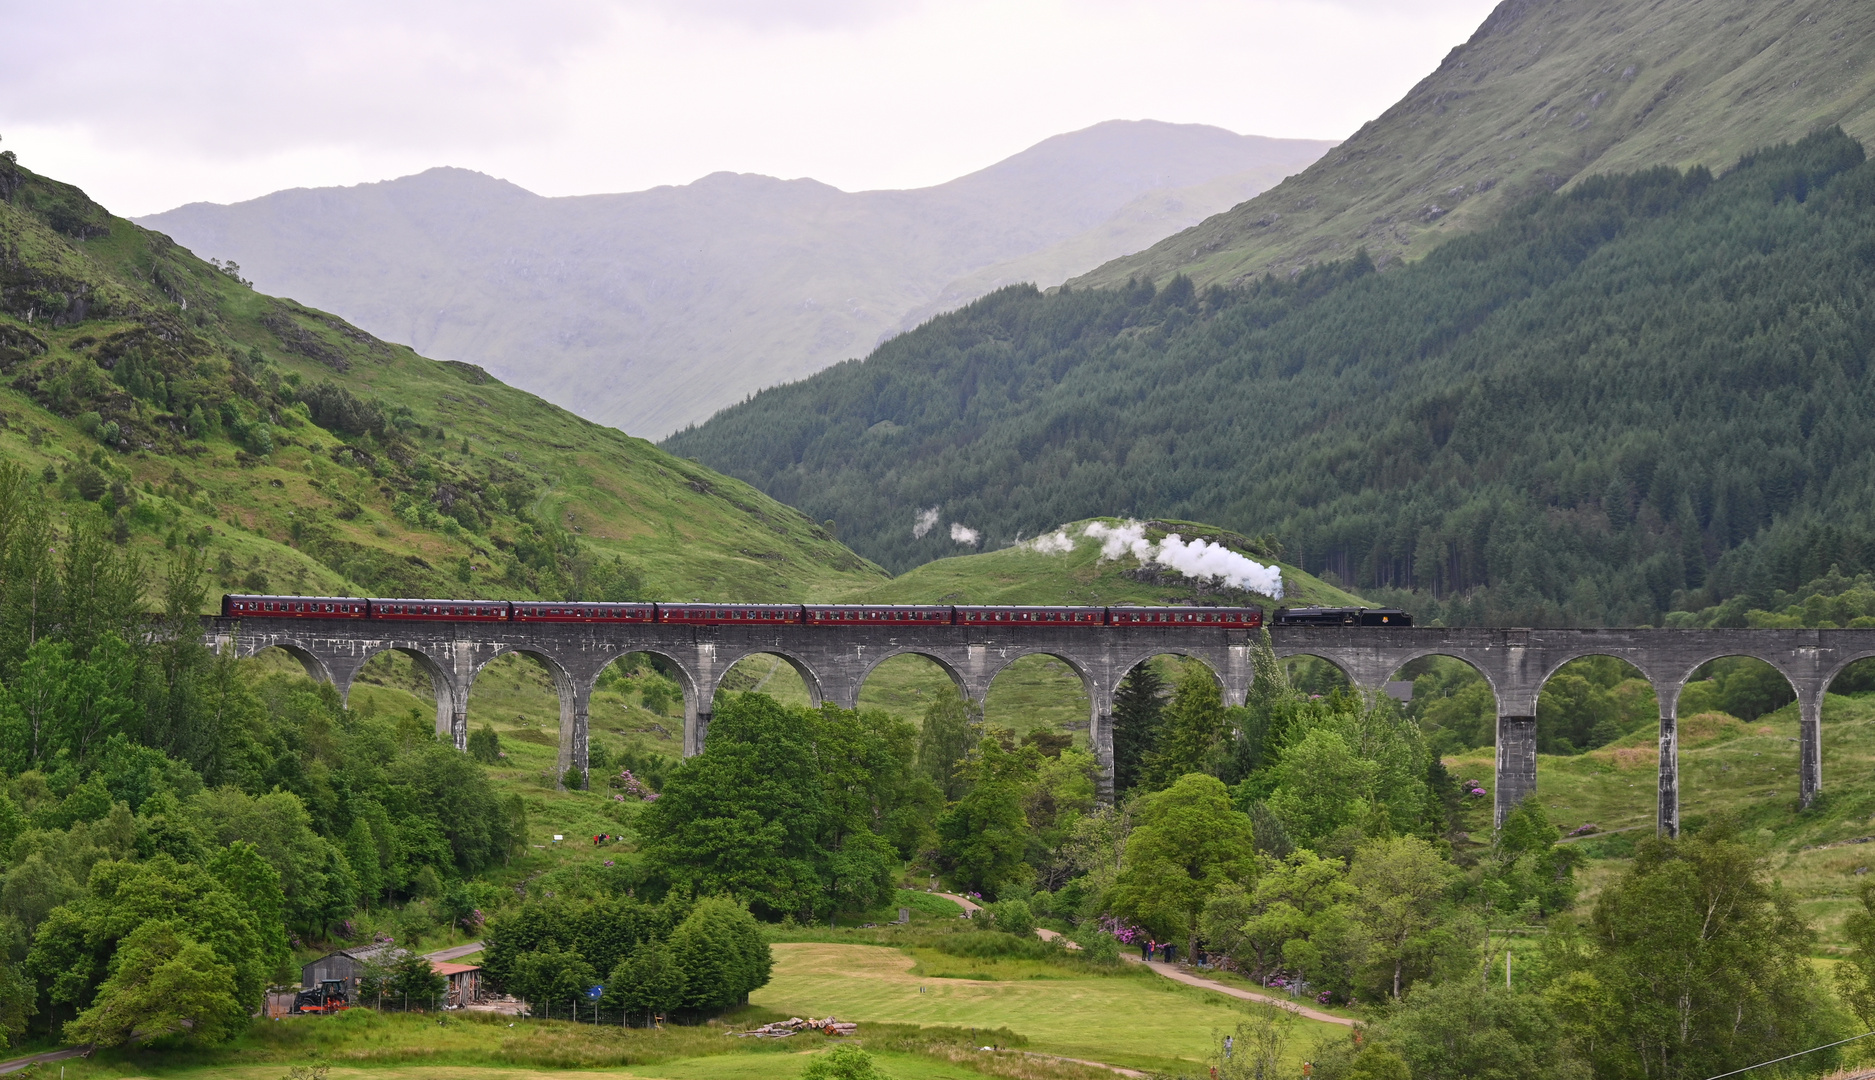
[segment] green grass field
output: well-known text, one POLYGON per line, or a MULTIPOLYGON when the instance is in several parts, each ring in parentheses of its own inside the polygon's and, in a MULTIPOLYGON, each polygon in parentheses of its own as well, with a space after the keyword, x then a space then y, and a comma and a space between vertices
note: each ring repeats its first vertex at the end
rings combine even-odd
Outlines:
MULTIPOLYGON (((211 1050, 107 1051, 55 1065, 70 1080, 149 1078, 279 1080, 293 1068, 325 1067, 330 1080, 390 1076, 406 1080, 544 1080, 548 1077, 590 1077, 611 1080, 787 1080, 800 1074, 814 1055, 827 1050, 835 1041, 813 1033, 775 1041, 733 1039, 731 1031, 781 1017, 759 1008, 746 1008, 722 1021, 694 1027, 671 1026, 659 1031, 578 1025, 563 1021, 516 1020, 489 1014, 453 1014, 442 1020, 427 1015, 383 1015, 360 1009, 328 1018, 308 1017, 261 1023, 232 1044, 211 1050)), ((981 1033, 900 1025, 866 1025, 857 1039, 893 1080, 927 1080, 983 1075, 1040 1080, 1086 1080, 1112 1073, 1025 1056, 1021 1052, 985 1053, 976 1048, 981 1033)), ((52 1075, 42 1066, 34 1075, 52 1075)))
MULTIPOLYGON (((860 1022, 858 1041, 873 1051, 886 1074, 896 1080, 924 1080, 982 1074, 1039 1080, 1084 1080, 1113 1074, 1054 1059, 1071 1058, 1179 1075, 1202 1075, 1215 1032, 1235 1029, 1244 1007, 1228 997, 1176 984, 1128 964, 1106 975, 1075 966, 1036 961, 962 960, 931 951, 835 941, 777 943, 775 977, 741 1014, 708 1025, 651 1031, 491 1016, 381 1016, 365 1010, 257 1024, 251 1033, 227 1047, 208 1051, 108 1052, 66 1065, 71 1080, 139 1077, 279 1079, 290 1066, 324 1064, 334 1080, 368 1076, 431 1080, 538 1080, 550 1075, 672 1080, 792 1078, 830 1041, 815 1034, 777 1041, 734 1040, 728 1031, 788 1015, 836 1016, 860 1022)), ((1340 1032, 1330 1026, 1299 1020, 1292 1030, 1292 1056, 1298 1063, 1318 1038, 1340 1032)))
MULTIPOLYGON (((753 1004, 798 1015, 833 1013, 844 1018, 958 1027, 1007 1028, 1028 1038, 1028 1049, 1150 1070, 1188 1074, 1201 1071, 1214 1031, 1231 1031, 1244 1015, 1243 1004, 1226 996, 1183 986, 1129 965, 1110 975, 1086 974, 1039 962, 958 959, 922 949, 913 954, 878 946, 815 942, 775 944, 777 964, 773 981, 750 997, 753 1004)), ((1297 1021, 1293 1042, 1297 1055, 1336 1027, 1311 1021, 1297 1021)))

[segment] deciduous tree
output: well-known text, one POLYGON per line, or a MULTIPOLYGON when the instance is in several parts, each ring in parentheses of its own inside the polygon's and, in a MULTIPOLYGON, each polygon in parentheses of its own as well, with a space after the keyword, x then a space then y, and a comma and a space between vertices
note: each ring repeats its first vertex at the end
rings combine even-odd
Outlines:
POLYGON ((1256 870, 1254 839, 1248 817, 1232 808, 1228 789, 1213 776, 1189 773, 1169 788, 1146 798, 1137 811, 1137 824, 1127 842, 1122 870, 1108 899, 1114 913, 1151 925, 1161 933, 1184 935, 1188 948, 1195 952, 1205 903, 1226 883, 1245 885, 1254 881, 1256 870))

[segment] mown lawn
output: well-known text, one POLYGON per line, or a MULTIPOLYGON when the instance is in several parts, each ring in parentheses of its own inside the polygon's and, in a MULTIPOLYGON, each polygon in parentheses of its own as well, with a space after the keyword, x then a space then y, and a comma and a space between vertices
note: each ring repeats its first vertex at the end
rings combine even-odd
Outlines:
MULTIPOLYGON (((462 1066, 374 1066, 329 1068, 328 1080, 606 1080, 788 1080, 800 1074, 818 1049, 777 1053, 742 1053, 684 1059, 615 1069, 556 1069, 462 1066)), ((280 1080, 287 1067, 277 1064, 235 1067, 195 1066, 124 1072, 106 1065, 70 1071, 70 1080, 85 1080, 89 1077, 138 1078, 188 1080, 211 1077, 233 1080, 280 1080)), ((964 1072, 954 1063, 912 1054, 883 1052, 875 1054, 876 1063, 893 1080, 949 1080, 964 1072)))
MULTIPOLYGON (((795 1015, 834 1015, 858 1020, 985 1029, 1006 1028, 1028 1038, 1028 1049, 1173 1074, 1201 1071, 1214 1033, 1232 1030, 1245 1015, 1245 1002, 1178 984, 1129 966, 1112 975, 1095 975, 1031 961, 962 960, 937 954, 926 957, 879 946, 826 943, 781 943, 773 946, 777 963, 773 981, 750 997, 752 1004, 795 1015), (955 977, 938 977, 928 971, 942 971, 955 977)), ((1297 1059, 1320 1038, 1343 1033, 1335 1026, 1299 1019, 1292 1043, 1297 1059)))

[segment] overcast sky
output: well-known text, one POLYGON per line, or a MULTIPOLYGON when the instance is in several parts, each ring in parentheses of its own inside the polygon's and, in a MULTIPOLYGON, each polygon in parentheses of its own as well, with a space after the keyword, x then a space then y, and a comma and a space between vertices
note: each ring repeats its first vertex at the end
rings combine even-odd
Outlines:
POLYGON ((78 184, 121 215, 151 213, 196 200, 231 202, 283 188, 379 181, 443 164, 478 169, 547 195, 626 191, 692 180, 718 170, 812 177, 848 190, 925 186, 978 169, 1052 135, 1115 118, 1209 123, 1247 134, 1341 139, 1399 97, 1488 14, 1493 0, 916 0, 364 0, 0 0, 0 136, 28 167, 78 184))

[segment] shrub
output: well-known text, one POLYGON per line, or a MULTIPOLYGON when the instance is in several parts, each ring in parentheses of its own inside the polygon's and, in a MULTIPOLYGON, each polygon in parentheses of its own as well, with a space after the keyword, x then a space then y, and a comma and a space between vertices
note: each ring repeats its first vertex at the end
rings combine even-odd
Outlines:
POLYGON ((1098 930, 1085 936, 1079 943, 1082 947, 1082 956, 1089 962, 1106 965, 1114 965, 1120 962, 1121 950, 1119 940, 1112 935, 1098 930))
POLYGON ((1036 937, 1016 937, 1005 933, 986 931, 968 932, 942 935, 933 942, 933 947, 946 954, 966 958, 1000 958, 1045 959, 1057 955, 1061 947, 1051 945, 1036 937))
POLYGON ((1033 937, 1036 927, 1035 918, 1027 901, 1013 899, 995 902, 984 909, 989 913, 991 925, 995 930, 1021 938, 1033 937))
POLYGON ((498 733, 487 723, 469 734, 467 748, 470 755, 476 760, 489 765, 496 764, 502 755, 498 733))
POLYGON ((801 1074, 801 1080, 885 1080, 885 1075, 879 1071, 870 1054, 856 1045, 839 1045, 828 1051, 814 1056, 801 1074))

